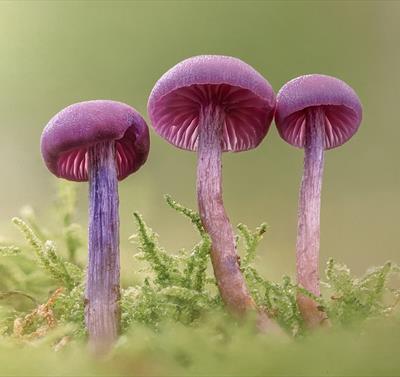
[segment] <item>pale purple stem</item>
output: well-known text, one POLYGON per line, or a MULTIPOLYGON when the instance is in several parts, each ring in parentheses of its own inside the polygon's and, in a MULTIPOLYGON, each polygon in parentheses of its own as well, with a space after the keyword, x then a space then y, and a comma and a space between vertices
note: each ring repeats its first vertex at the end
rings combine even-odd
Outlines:
MULTIPOLYGON (((324 160, 325 116, 323 109, 317 107, 308 110, 306 116, 306 122, 304 170, 301 186, 299 200, 298 218, 297 251, 297 276, 298 284, 318 297, 320 293, 319 270, 320 230, 320 216, 321 194, 324 160)), ((315 302, 303 295, 299 295, 298 300, 300 309, 303 314, 306 321, 312 327, 321 321, 322 315, 319 311, 315 302)))
POLYGON ((211 258, 215 276, 222 299, 229 309, 234 313, 242 315, 250 309, 255 309, 255 304, 249 293, 243 276, 241 272, 236 251, 234 234, 223 204, 221 178, 221 140, 224 117, 223 111, 217 107, 210 105, 201 110, 199 124, 197 182, 197 192, 200 216, 204 227, 212 241, 211 258))
POLYGON ((119 332, 120 314, 119 304, 120 294, 119 225, 119 218, 118 209, 119 205, 117 171, 115 161, 115 142, 102 142, 89 148, 88 155, 89 197, 89 254, 87 274, 85 317, 90 346, 98 355, 108 351, 117 338, 119 332))

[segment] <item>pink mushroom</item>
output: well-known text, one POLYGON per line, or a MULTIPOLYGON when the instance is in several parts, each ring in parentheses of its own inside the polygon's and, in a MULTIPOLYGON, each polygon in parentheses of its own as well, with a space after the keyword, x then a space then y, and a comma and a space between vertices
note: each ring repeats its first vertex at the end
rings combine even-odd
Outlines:
POLYGON ((137 111, 126 104, 105 100, 99 100, 79 103, 69 106, 53 117, 44 129, 41 140, 41 150, 44 161, 48 168, 55 176, 73 181, 89 181, 89 254, 87 274, 85 310, 85 318, 90 344, 96 353, 102 353, 108 350, 118 336, 120 317, 119 301, 120 297, 120 284, 118 190, 118 182, 139 169, 146 161, 149 150, 149 135, 146 123, 137 111))
MULTIPOLYGON (((335 148, 343 144, 355 134, 360 124, 362 117, 362 108, 358 97, 352 88, 342 81, 333 77, 316 74, 297 77, 284 85, 277 95, 277 106, 275 120, 280 136, 290 144, 305 150, 304 169, 299 198, 297 243, 297 274, 298 284, 316 296, 320 296, 319 271, 320 223, 320 212, 321 192, 324 158, 324 150, 335 148)), ((306 323, 310 327, 315 327, 325 319, 324 313, 318 310, 317 303, 301 293, 298 297, 298 304, 306 323)))
POLYGON ((196 151, 198 156, 197 179, 197 190, 199 210, 202 222, 212 241, 211 257, 215 275, 222 299, 232 312, 242 315, 255 307, 241 272, 235 247, 234 233, 223 205, 221 179, 221 154, 228 151, 238 152, 256 148, 266 135, 273 117, 275 106, 275 95, 269 83, 256 71, 250 66, 242 61, 233 57, 208 55, 193 57, 179 63, 162 76, 153 89, 148 102, 148 111, 155 130, 159 135, 175 146, 185 150, 196 151))

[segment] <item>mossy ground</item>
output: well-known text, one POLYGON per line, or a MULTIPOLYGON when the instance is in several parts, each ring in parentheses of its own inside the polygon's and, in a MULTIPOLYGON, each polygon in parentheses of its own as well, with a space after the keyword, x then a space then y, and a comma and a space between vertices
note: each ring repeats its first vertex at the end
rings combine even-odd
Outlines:
POLYGON ((123 288, 121 300, 122 314, 122 335, 115 348, 106 360, 93 360, 86 350, 83 317, 84 268, 76 262, 77 253, 85 246, 82 228, 74 222, 76 198, 73 186, 62 184, 60 188, 52 222, 57 230, 52 235, 40 224, 31 208, 25 208, 21 218, 12 219, 28 243, 4 243, 0 245, 0 375, 257 375, 400 375, 400 370, 397 355, 400 343, 399 291, 395 289, 399 272, 398 265, 387 262, 383 266, 371 269, 362 278, 353 277, 347 267, 329 259, 325 272, 323 297, 314 297, 330 318, 332 326, 310 333, 305 328, 296 304, 295 297, 299 289, 287 275, 280 283, 270 282, 257 272, 255 260, 257 246, 267 229, 265 223, 252 232, 243 223, 238 226, 238 246, 241 251, 241 267, 253 295, 259 306, 264 307, 284 331, 265 335, 256 332, 253 318, 238 324, 224 310, 209 268, 210 241, 202 226, 197 213, 166 197, 168 205, 189 219, 199 234, 199 243, 191 249, 172 256, 158 244, 156 235, 147 225, 139 214, 133 214, 138 233, 132 238, 132 254, 146 266, 139 284, 123 288))

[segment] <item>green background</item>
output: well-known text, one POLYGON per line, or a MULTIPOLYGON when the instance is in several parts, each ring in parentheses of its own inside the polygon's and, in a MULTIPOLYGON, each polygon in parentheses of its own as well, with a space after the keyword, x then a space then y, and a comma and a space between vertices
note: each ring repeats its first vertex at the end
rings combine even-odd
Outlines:
MULTIPOLYGON (((153 85, 164 72, 182 59, 199 54, 220 54, 236 56, 250 64, 266 77, 276 91, 289 79, 308 73, 322 73, 339 77, 352 86, 360 96, 364 110, 364 118, 358 133, 345 145, 327 153, 323 190, 321 244, 322 263, 330 256, 348 264, 358 274, 370 265, 381 264, 388 259, 399 261, 399 220, 400 206, 399 141, 400 131, 398 117, 400 85, 400 2, 324 2, 200 1, 118 2, 74 1, 66 2, 0 1, 0 236, 6 240, 15 237, 9 220, 24 204, 31 204, 45 217, 46 208, 54 192, 55 180, 43 165, 39 150, 41 130, 54 114, 71 103, 92 99, 113 99, 131 104, 147 118, 146 102, 153 85)), ((303 152, 282 142, 273 124, 264 142, 255 151, 224 155, 224 199, 233 224, 243 222, 253 227, 265 220, 271 226, 262 245, 260 264, 271 278, 277 279, 284 273, 293 273, 298 189, 302 170, 303 152)), ((195 154, 179 150, 166 143, 151 131, 151 152, 147 163, 141 170, 120 184, 122 251, 125 269, 131 261, 132 248, 126 238, 135 231, 131 213, 137 209, 159 234, 164 245, 171 250, 189 246, 197 239, 189 224, 170 210, 164 203, 163 194, 168 193, 184 204, 195 208, 195 154)), ((80 184, 80 221, 86 222, 87 184, 80 184)))

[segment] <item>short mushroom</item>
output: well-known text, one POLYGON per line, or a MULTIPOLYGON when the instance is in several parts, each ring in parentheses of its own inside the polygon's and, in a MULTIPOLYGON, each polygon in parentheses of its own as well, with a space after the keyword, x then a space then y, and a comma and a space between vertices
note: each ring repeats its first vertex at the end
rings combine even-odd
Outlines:
POLYGON ((42 156, 47 167, 55 176, 73 181, 89 181, 89 253, 87 275, 85 309, 85 319, 91 348, 97 353, 105 353, 117 338, 119 330, 120 314, 119 304, 120 294, 120 284, 118 190, 118 182, 137 170, 145 163, 149 150, 149 136, 147 124, 136 110, 123 103, 106 100, 97 100, 72 104, 54 116, 44 129, 41 140, 42 156))
POLYGON ((197 175, 197 193, 199 210, 202 222, 212 241, 211 259, 220 293, 224 302, 233 313, 242 315, 255 307, 241 272, 236 251, 234 233, 223 205, 221 179, 221 154, 226 151, 237 152, 249 150, 257 147, 266 135, 273 117, 275 106, 275 95, 269 83, 256 71, 250 66, 237 58, 213 55, 191 57, 179 63, 163 75, 156 84, 151 93, 148 104, 149 115, 156 132, 170 143, 179 148, 191 151, 197 151, 198 160, 197 175))
MULTIPOLYGON (((319 271, 320 224, 320 213, 321 193, 324 158, 324 151, 340 146, 350 139, 356 132, 362 119, 362 109, 359 98, 352 88, 342 81, 333 77, 317 74, 312 74, 295 78, 284 85, 277 95, 277 105, 275 120, 280 136, 291 145, 304 149, 305 153, 304 164, 304 169, 299 198, 297 243, 296 248, 296 260, 298 284, 316 296, 320 296, 319 271)), ((298 304, 306 323, 310 327, 316 327, 325 320, 326 316, 319 308, 316 302, 305 295, 298 294, 298 304)))

